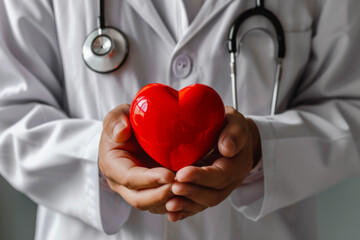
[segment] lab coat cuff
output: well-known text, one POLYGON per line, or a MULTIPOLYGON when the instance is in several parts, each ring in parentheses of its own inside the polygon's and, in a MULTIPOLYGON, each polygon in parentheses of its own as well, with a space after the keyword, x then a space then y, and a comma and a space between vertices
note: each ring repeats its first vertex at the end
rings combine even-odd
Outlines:
POLYGON ((233 207, 240 212, 246 217, 254 221, 258 220, 269 212, 270 206, 266 206, 271 203, 271 189, 269 189, 270 185, 268 183, 272 181, 273 177, 272 164, 274 156, 275 148, 274 132, 272 124, 273 120, 272 116, 246 116, 254 121, 259 130, 261 140, 262 152, 263 178, 253 183, 243 185, 231 193, 229 199, 233 207))
POLYGON ((98 154, 101 131, 101 127, 98 132, 88 145, 85 151, 84 158, 93 160, 95 164, 88 173, 89 176, 87 186, 87 207, 87 217, 94 227, 108 234, 116 234, 127 220, 129 216, 131 208, 130 205, 117 194, 106 190, 101 187, 101 180, 98 165, 98 154))
POLYGON ((263 200, 264 192, 264 188, 263 177, 255 182, 248 184, 244 184, 240 187, 236 189, 232 192, 228 198, 231 204, 236 210, 241 212, 247 217, 251 219, 255 219, 259 214, 263 200))
POLYGON ((250 172, 248 175, 244 180, 242 184, 250 184, 257 181, 262 178, 263 178, 263 163, 262 159, 261 159, 250 172))

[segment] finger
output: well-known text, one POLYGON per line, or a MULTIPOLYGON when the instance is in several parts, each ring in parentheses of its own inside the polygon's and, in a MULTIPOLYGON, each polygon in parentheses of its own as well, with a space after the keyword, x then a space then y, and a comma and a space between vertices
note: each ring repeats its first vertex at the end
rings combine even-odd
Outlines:
POLYGON ((154 214, 163 214, 168 213, 168 212, 164 204, 160 204, 162 205, 149 209, 149 213, 150 212, 154 214))
POLYGON ((176 183, 174 184, 173 184, 171 189, 174 194, 178 196, 182 196, 187 198, 199 204, 207 207, 211 207, 215 206, 221 202, 230 194, 233 188, 232 184, 224 189, 220 190, 197 186, 197 185, 182 183, 176 183))
POLYGON ((228 157, 233 157, 242 149, 245 144, 247 140, 248 132, 248 128, 246 120, 243 115, 238 112, 232 108, 227 106, 226 109, 226 115, 227 123, 220 135, 218 141, 218 147, 219 151, 223 156, 228 157))
POLYGON ((127 104, 123 104, 118 106, 108 113, 104 119, 103 124, 103 130, 113 141, 117 143, 121 143, 125 142, 130 138, 131 134, 131 127, 128 116, 129 116, 130 106, 127 104))
POLYGON ((193 166, 188 166, 181 169, 176 173, 176 180, 181 183, 190 183, 206 187, 217 189, 222 189, 238 179, 240 180, 242 172, 237 170, 236 161, 241 161, 241 159, 218 158, 212 165, 208 166, 199 167, 193 166))
POLYGON ((169 221, 174 222, 175 222, 181 219, 182 217, 182 212, 180 211, 178 212, 171 212, 167 213, 167 217, 169 221))
POLYGON ((149 168, 139 166, 138 167, 134 161, 128 158, 119 158, 114 160, 109 169, 107 173, 106 177, 120 185, 121 185, 129 189, 136 190, 157 187, 165 184, 174 183, 175 177, 173 172, 163 167, 149 168))
POLYGON ((119 185, 115 186, 111 186, 113 190, 119 193, 124 199, 126 201, 131 205, 137 209, 142 211, 152 209, 166 203, 174 195, 171 191, 171 184, 167 184, 159 187, 140 190, 131 190, 123 186, 119 185))
POLYGON ((165 206, 167 211, 172 212, 186 211, 195 212, 200 212, 206 209, 207 207, 203 205, 201 205, 195 202, 183 197, 175 197, 171 199, 165 204, 165 206))
POLYGON ((169 221, 174 222, 179 221, 177 220, 182 220, 190 216, 192 216, 198 213, 199 212, 184 211, 180 211, 178 212, 169 212, 167 215, 169 221))

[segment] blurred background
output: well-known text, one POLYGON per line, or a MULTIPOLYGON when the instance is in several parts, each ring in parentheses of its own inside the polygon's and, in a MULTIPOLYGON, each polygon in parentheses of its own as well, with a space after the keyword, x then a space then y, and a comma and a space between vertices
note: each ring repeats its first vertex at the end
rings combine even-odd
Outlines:
MULTIPOLYGON (((360 178, 348 180, 320 194, 317 199, 317 204, 319 232, 319 240, 353 240, 360 239, 360 178)), ((14 189, 0 176, 0 240, 30 240, 34 238, 36 215, 36 205, 25 196, 14 189)))
POLYGON ((27 240, 34 239, 35 228, 36 212, 37 207, 33 202, 24 195, 18 192, 14 189, 0 176, 0 240, 27 240))

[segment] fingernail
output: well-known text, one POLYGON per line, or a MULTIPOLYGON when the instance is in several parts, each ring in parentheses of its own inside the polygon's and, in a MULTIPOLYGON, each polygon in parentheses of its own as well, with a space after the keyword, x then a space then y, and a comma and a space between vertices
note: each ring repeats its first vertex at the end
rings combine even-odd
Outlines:
POLYGON ((223 143, 223 144, 229 152, 231 154, 235 154, 236 152, 236 144, 232 137, 228 136, 226 137, 225 137, 222 143, 223 143))
POLYGON ((113 130, 113 138, 116 138, 121 131, 125 128, 125 124, 124 123, 120 121, 121 122, 118 122, 115 126, 113 130))
POLYGON ((170 182, 166 180, 168 179, 161 177, 163 178, 158 179, 157 183, 158 181, 158 184, 162 184, 161 185, 169 183, 170 182))
POLYGON ((181 189, 179 185, 180 184, 173 184, 171 189, 172 191, 175 195, 179 195, 181 193, 181 189))
POLYGON ((182 208, 178 206, 177 208, 176 205, 173 201, 169 200, 171 201, 167 202, 165 206, 166 206, 166 210, 172 212, 173 212, 184 210, 182 208))
POLYGON ((163 174, 162 175, 158 180, 158 184, 167 184, 174 183, 175 181, 175 176, 171 173, 168 172, 163 174))
POLYGON ((172 185, 172 190, 173 194, 180 196, 189 196, 191 193, 191 189, 188 189, 190 188, 186 186, 188 185, 180 184, 176 184, 176 183, 172 185))

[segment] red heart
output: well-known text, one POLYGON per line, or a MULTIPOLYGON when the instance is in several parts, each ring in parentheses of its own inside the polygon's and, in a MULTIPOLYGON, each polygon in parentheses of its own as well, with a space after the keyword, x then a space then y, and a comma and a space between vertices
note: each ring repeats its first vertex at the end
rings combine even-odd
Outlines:
POLYGON ((142 148, 156 161, 165 167, 175 171, 192 164, 199 160, 213 148, 217 141, 219 133, 222 128, 225 118, 225 110, 224 105, 219 95, 211 88, 205 85, 199 84, 195 84, 178 91, 168 86, 160 84, 149 84, 140 90, 135 97, 131 105, 130 114, 130 119, 133 130, 138 141, 142 148))

